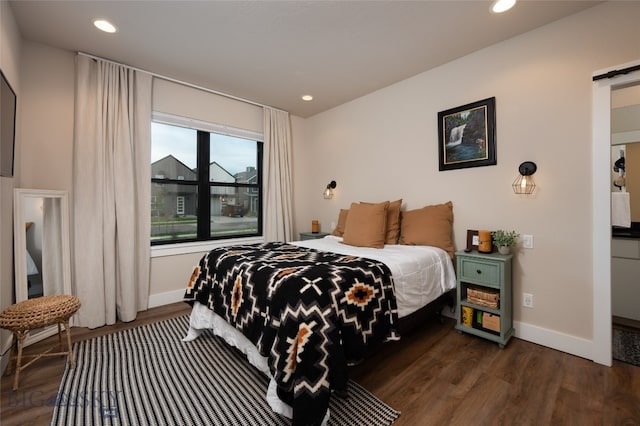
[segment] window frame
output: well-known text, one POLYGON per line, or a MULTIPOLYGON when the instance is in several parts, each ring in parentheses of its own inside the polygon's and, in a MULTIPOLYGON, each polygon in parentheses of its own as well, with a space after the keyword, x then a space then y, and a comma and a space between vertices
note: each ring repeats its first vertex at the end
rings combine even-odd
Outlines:
POLYGON ((151 241, 152 257, 200 251, 212 245, 216 246, 228 244, 229 241, 256 242, 264 241, 263 232, 263 159, 264 143, 262 133, 252 131, 154 111, 152 115, 152 122, 191 129, 197 132, 197 166, 198 173, 195 181, 182 179, 170 179, 151 176, 150 183, 182 185, 193 185, 197 187, 198 204, 197 209, 197 226, 196 237, 176 240, 165 240, 151 241), (215 133, 250 140, 256 142, 256 159, 257 183, 253 184, 210 181, 210 133, 215 133), (241 233, 230 235, 211 235, 210 227, 211 211, 211 191, 213 187, 235 188, 236 192, 245 187, 258 192, 257 221, 257 231, 253 233, 241 233))

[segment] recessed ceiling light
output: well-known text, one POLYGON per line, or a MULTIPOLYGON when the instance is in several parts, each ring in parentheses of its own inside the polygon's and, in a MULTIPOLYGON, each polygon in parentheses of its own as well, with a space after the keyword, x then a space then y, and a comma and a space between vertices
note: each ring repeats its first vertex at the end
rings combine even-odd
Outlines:
POLYGON ((311 101, 313 100, 313 96, 309 95, 303 95, 302 98, 302 100, 307 101, 311 101))
POLYGON ((117 30, 115 26, 108 21, 103 19, 97 19, 93 21, 94 26, 103 31, 109 33, 115 33, 117 30))
POLYGON ((491 8, 491 12, 496 13, 501 13, 506 11, 510 9, 515 5, 516 1, 517 0, 497 0, 492 3, 491 8))

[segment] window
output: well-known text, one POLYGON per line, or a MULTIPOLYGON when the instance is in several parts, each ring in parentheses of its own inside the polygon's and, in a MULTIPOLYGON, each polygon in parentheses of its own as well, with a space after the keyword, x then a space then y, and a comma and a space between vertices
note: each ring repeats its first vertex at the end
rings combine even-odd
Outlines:
POLYGON ((184 216, 185 212, 185 197, 183 196, 178 196, 176 200, 177 201, 176 205, 177 215, 180 216, 184 216))
POLYGON ((155 113, 152 124, 151 173, 151 245, 254 236, 262 235, 261 193, 262 145, 261 135, 237 129, 233 129, 162 114, 155 113))

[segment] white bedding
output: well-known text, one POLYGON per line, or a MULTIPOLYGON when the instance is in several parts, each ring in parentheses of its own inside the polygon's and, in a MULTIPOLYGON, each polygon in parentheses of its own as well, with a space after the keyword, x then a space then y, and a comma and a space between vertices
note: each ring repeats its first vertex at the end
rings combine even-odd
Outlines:
POLYGON ((448 291, 456 287, 456 279, 452 261, 447 252, 439 248, 430 246, 387 245, 382 249, 350 246, 342 243, 342 238, 334 236, 328 236, 318 239, 290 242, 299 246, 348 255, 353 255, 380 261, 387 265, 391 271, 394 281, 398 310, 398 317, 401 318, 410 314, 429 303, 448 291))

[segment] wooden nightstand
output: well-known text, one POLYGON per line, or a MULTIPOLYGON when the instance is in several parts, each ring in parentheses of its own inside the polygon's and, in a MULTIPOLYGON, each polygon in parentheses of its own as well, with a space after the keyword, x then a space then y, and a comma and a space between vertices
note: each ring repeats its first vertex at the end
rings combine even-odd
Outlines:
POLYGON ((497 253, 485 254, 474 252, 456 252, 457 271, 457 299, 459 310, 456 328, 461 332, 465 332, 497 342, 500 348, 504 348, 514 332, 512 314, 512 255, 502 255, 497 253))
POLYGON ((302 232, 298 235, 300 235, 300 240, 304 240, 319 239, 323 238, 328 235, 329 235, 329 233, 323 232, 314 233, 310 232, 302 232))

